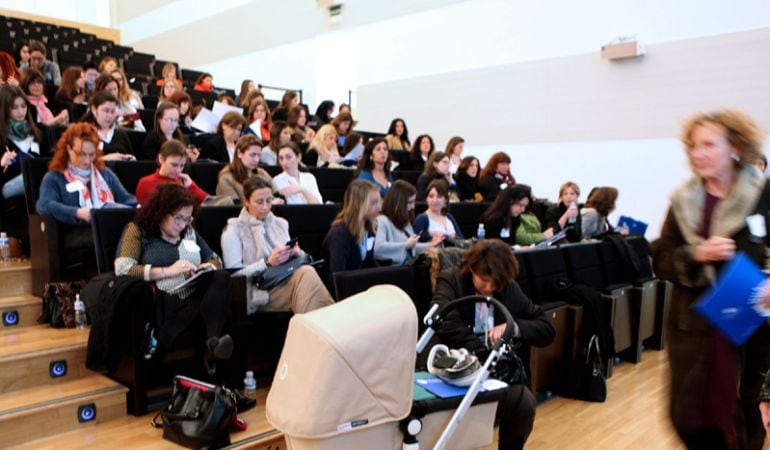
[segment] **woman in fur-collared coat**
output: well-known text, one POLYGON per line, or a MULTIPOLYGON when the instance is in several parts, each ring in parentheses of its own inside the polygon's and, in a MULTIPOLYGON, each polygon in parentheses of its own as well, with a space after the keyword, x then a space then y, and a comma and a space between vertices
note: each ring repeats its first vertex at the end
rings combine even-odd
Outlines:
POLYGON ((675 191, 659 239, 652 245, 653 261, 657 276, 674 283, 668 323, 668 348, 671 373, 670 414, 675 430, 688 448, 762 449, 765 433, 757 405, 763 374, 770 366, 770 328, 765 324, 742 346, 737 347, 689 307, 711 286, 721 266, 738 252, 744 252, 761 267, 768 267, 768 210, 770 206, 770 190, 764 177, 752 164, 761 154, 762 135, 754 121, 746 115, 736 111, 724 110, 713 113, 696 115, 685 124, 682 139, 694 176, 675 191), (749 230, 746 218, 758 214, 761 225, 749 230))

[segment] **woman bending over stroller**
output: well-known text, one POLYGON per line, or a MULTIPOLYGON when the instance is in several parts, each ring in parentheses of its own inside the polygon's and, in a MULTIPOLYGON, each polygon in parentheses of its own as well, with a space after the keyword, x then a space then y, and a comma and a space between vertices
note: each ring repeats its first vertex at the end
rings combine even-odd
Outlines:
MULTIPOLYGON (((514 337, 526 345, 547 346, 554 340, 555 332, 542 309, 531 301, 523 292, 515 280, 518 273, 518 262, 510 246, 496 239, 482 240, 467 251, 460 266, 443 271, 437 280, 433 302, 442 305, 459 298, 471 295, 480 295, 493 297, 505 305, 515 320, 514 337)), ((500 402, 497 412, 499 423, 499 449, 519 449, 523 447, 532 429, 535 415, 535 398, 526 386, 519 384, 512 386, 505 399, 500 402)), ((442 342, 452 348, 464 348, 484 359, 481 354, 487 350, 483 335, 474 334, 473 328, 476 321, 476 308, 471 304, 449 313, 437 332, 442 342)), ((488 331, 489 341, 493 344, 502 337, 506 326, 500 314, 495 314, 495 326, 488 331)))

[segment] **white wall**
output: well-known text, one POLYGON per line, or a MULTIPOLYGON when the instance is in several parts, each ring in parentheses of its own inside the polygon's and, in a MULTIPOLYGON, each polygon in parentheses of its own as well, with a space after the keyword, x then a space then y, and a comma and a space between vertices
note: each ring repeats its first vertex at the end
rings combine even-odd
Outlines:
POLYGON ((0 0, 0 8, 51 17, 100 26, 107 27, 111 26, 110 19, 110 2, 106 0, 0 0))

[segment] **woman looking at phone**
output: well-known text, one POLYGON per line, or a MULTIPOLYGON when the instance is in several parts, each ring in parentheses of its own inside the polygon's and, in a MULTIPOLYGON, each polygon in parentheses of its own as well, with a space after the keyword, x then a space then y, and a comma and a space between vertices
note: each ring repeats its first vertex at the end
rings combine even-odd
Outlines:
POLYGON ((243 207, 238 217, 229 219, 221 238, 221 242, 225 267, 229 269, 240 269, 233 275, 244 275, 249 279, 246 284, 248 314, 254 313, 258 310, 283 310, 290 309, 295 313, 305 313, 335 303, 313 267, 306 265, 299 268, 284 282, 268 291, 258 289, 253 280, 269 268, 281 265, 294 258, 304 255, 304 251, 290 239, 288 222, 272 213, 273 192, 270 182, 257 176, 252 176, 243 185, 243 207))

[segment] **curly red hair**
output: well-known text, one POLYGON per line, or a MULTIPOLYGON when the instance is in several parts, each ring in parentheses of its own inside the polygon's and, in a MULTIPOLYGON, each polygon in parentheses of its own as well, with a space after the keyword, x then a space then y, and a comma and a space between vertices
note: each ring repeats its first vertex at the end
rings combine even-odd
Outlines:
POLYGON ((94 167, 102 170, 105 166, 102 156, 101 150, 99 150, 100 139, 96 128, 91 123, 75 123, 70 125, 57 142, 54 153, 49 166, 49 171, 63 171, 67 169, 69 160, 68 147, 73 146, 76 140, 87 141, 93 143, 96 148, 96 156, 93 162, 94 167))
POLYGON ((21 77, 14 60, 12 56, 8 53, 4 51, 0 51, 0 69, 2 72, 2 77, 0 77, 1 81, 6 81, 10 75, 18 81, 21 77))

